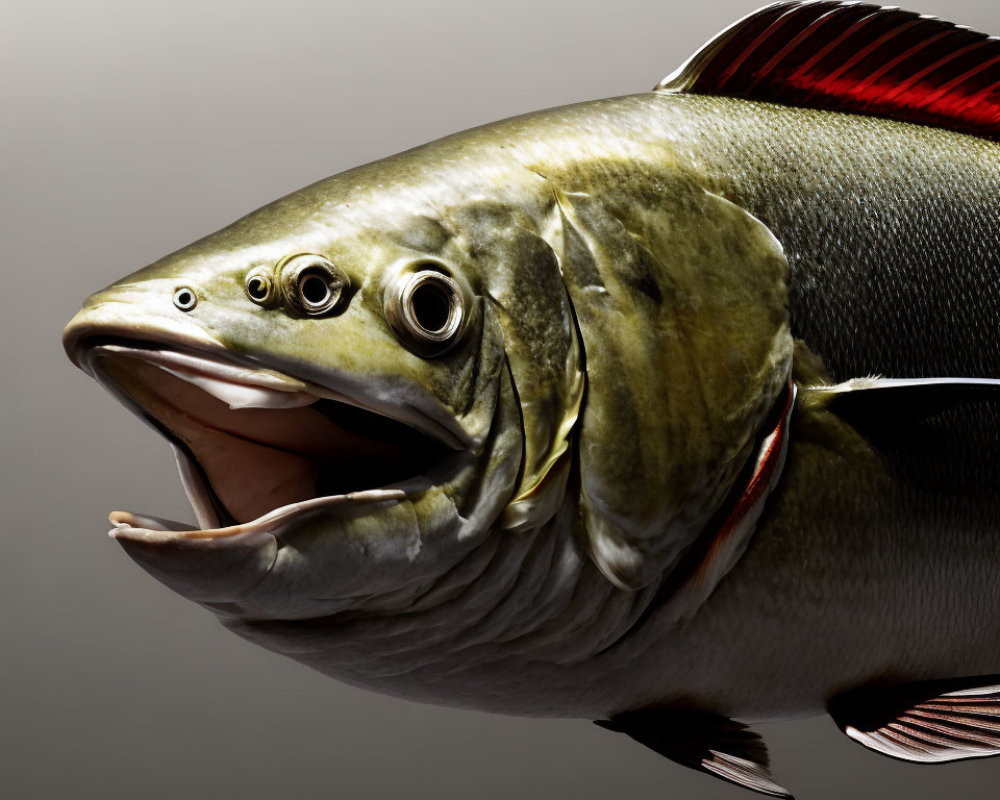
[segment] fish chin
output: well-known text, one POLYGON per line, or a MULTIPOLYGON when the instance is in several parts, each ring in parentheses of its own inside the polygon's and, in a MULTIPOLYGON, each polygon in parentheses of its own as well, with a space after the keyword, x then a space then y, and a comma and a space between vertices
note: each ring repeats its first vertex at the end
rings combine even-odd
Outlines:
MULTIPOLYGON (((356 606, 359 599, 396 586, 380 586, 363 560, 371 543, 352 535, 358 518, 399 519, 398 507, 411 504, 407 494, 396 488, 317 498, 278 508, 250 522, 206 530, 160 518, 120 511, 110 514, 111 532, 132 558, 157 579, 186 598, 205 605, 222 616, 250 619, 294 619, 335 614, 356 606), (327 546, 337 540, 353 539, 347 548, 327 546)), ((420 532, 412 525, 393 526, 379 522, 383 548, 397 554, 411 554, 420 532)), ((412 509, 402 514, 405 520, 413 520, 412 509)), ((393 570, 385 570, 385 577, 396 580, 393 570)))

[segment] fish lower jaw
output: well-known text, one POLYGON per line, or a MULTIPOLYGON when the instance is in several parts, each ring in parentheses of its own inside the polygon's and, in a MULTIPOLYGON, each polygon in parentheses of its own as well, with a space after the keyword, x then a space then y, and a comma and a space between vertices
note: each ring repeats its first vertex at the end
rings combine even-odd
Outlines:
MULTIPOLYGON (((268 533, 277 536, 291 520, 306 514, 322 512, 345 506, 357 507, 366 505, 406 501, 412 494, 402 487, 388 487, 339 495, 319 497, 279 507, 249 522, 210 528, 199 528, 180 522, 143 514, 124 511, 113 511, 108 518, 113 527, 108 533, 109 537, 116 539, 126 539, 148 543, 165 543, 180 540, 219 540, 250 533, 268 533)), ((418 487, 410 485, 410 491, 418 487)))

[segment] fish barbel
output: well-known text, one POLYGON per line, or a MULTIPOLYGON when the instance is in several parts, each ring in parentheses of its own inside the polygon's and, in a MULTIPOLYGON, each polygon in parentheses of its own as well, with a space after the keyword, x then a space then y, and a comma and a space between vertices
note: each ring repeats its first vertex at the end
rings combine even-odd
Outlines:
POLYGON ((235 633, 349 683, 417 700, 512 714, 591 718, 685 764, 766 794, 788 796, 769 774, 765 747, 749 723, 829 711, 847 735, 874 751, 917 762, 944 761, 1000 753, 1000 392, 1000 43, 981 34, 897 9, 825 0, 771 5, 726 30, 652 92, 545 111, 472 130, 343 173, 291 194, 91 296, 64 332, 67 354, 172 444, 198 526, 125 512, 112 513, 112 536, 154 577, 212 611, 235 633))

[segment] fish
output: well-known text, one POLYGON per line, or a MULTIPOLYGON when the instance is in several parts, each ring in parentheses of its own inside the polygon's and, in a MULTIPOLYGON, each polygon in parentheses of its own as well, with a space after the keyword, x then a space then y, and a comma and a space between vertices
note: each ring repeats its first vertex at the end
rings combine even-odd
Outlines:
POLYGON ((772 775, 756 723, 828 713, 847 736, 873 752, 924 764, 1000 753, 1000 343, 1000 42, 984 34, 900 9, 833 0, 773 3, 726 29, 650 92, 568 106, 482 126, 334 176, 285 197, 93 294, 63 332, 66 354, 172 446, 196 525, 115 510, 110 534, 141 567, 248 640, 352 685, 414 700, 515 715, 590 719, 688 767, 770 796, 791 797, 772 775))

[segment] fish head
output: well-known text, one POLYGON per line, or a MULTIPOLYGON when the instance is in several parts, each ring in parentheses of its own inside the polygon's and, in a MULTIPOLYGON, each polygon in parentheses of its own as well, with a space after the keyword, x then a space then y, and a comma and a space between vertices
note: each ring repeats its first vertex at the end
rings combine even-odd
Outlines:
MULTIPOLYGON (((561 642, 571 639, 581 660, 623 635, 698 542, 714 543, 714 520, 770 437, 757 435, 787 385, 791 356, 783 248, 766 226, 729 200, 709 191, 668 153, 643 163, 597 160, 587 171, 576 162, 590 151, 566 146, 568 163, 534 167, 535 123, 514 120, 506 127, 470 131, 339 175, 294 193, 95 294, 65 332, 70 357, 169 439, 199 522, 196 529, 136 514, 114 513, 112 534, 145 569, 181 594, 212 609, 236 632, 347 681, 407 696, 456 702, 457 685, 437 677, 465 672, 472 688, 480 685, 496 652, 508 652, 514 681, 522 665, 565 657, 561 642), (565 625, 566 638, 521 636, 526 619, 537 625, 565 625), (610 598, 596 617, 574 597, 610 598), (619 187, 644 179, 650 188, 638 196, 619 187), (470 640, 490 644, 473 655, 470 640)), ((740 555, 757 517, 748 520, 709 571, 711 585, 740 555)), ((699 584, 685 612, 706 597, 699 584)))
POLYGON ((450 236, 425 198, 386 190, 373 199, 356 188, 357 176, 349 173, 275 203, 93 294, 66 329, 63 342, 72 360, 168 439, 176 454, 183 481, 198 521, 197 528, 125 511, 112 513, 113 535, 144 568, 175 590, 223 615, 259 619, 301 619, 367 609, 401 608, 482 542, 514 493, 523 455, 523 436, 505 356, 502 330, 461 237, 450 236))

